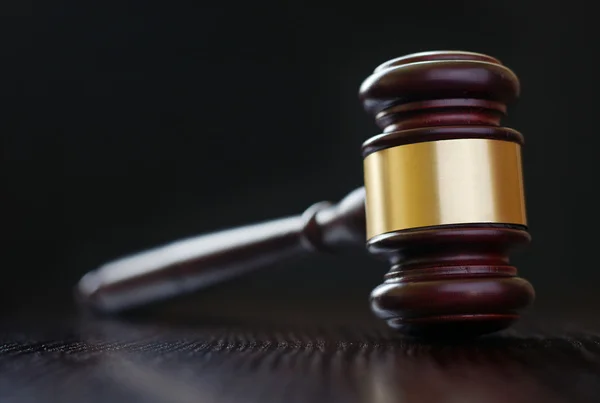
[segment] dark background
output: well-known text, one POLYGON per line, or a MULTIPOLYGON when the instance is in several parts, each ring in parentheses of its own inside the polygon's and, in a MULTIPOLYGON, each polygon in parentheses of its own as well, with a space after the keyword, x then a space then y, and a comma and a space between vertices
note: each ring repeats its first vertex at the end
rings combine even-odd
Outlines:
MULTIPOLYGON (((536 286, 539 306, 562 306, 567 295, 592 299, 600 276, 596 263, 599 195, 595 192, 598 163, 597 97, 600 77, 597 73, 598 28, 596 13, 573 2, 481 1, 382 1, 329 3, 296 1, 160 2, 54 2, 35 10, 15 3, 14 10, 4 10, 1 88, 2 188, 0 301, 3 316, 56 315, 73 312, 72 287, 83 273, 122 255, 195 234, 299 212, 319 199, 337 200, 362 183, 361 142, 379 131, 356 99, 359 85, 378 64, 397 56, 424 50, 457 49, 484 52, 500 59, 517 73, 522 82, 522 99, 510 108, 506 124, 525 134, 524 165, 529 221, 534 243, 514 259, 522 274, 536 286)), ((367 307, 366 297, 385 272, 385 266, 357 252, 356 256, 312 258, 285 265, 209 291, 195 307, 208 311, 215 301, 230 301, 233 315, 276 309, 291 317, 312 314, 305 301, 317 302, 312 310, 327 315, 367 307)))

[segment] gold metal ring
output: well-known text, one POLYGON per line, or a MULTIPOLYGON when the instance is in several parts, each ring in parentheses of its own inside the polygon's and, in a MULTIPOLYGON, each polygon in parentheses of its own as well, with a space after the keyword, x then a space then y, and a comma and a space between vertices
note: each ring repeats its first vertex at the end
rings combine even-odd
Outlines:
POLYGON ((454 139, 408 144, 380 150, 368 155, 364 161, 366 200, 367 239, 388 232, 430 226, 471 223, 498 223, 526 225, 526 215, 522 175, 521 146, 514 142, 486 139, 454 139))

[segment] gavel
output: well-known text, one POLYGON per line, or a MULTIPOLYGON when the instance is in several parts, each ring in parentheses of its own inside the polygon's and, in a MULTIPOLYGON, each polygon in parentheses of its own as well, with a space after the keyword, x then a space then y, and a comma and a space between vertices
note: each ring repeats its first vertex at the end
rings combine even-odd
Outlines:
POLYGON ((364 187, 353 191, 337 204, 319 201, 300 215, 194 237, 114 261, 86 274, 77 285, 78 298, 87 306, 104 313, 116 313, 198 290, 284 260, 315 252, 343 252, 346 248, 365 247, 369 253, 388 262, 391 267, 383 282, 371 292, 371 310, 393 328, 407 335, 456 334, 475 336, 504 329, 519 318, 519 312, 534 300, 534 291, 529 282, 519 277, 516 268, 509 263, 509 252, 530 242, 527 228, 521 157, 523 137, 519 132, 500 125, 508 104, 518 98, 520 87, 517 76, 495 58, 483 54, 460 51, 435 51, 412 54, 387 61, 376 68, 360 87, 359 98, 383 132, 365 141, 362 146, 364 165, 364 187))

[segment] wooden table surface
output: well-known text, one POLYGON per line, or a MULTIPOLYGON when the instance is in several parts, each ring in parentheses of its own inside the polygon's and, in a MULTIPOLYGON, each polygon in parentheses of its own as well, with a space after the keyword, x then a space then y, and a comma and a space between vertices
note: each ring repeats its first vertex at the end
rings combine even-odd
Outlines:
POLYGON ((346 323, 279 324, 266 321, 207 320, 199 322, 101 319, 78 315, 58 320, 24 320, 3 325, 0 338, 0 401, 4 403, 23 402, 175 402, 371 402, 378 403, 401 402, 513 402, 600 402, 600 320, 592 314, 584 318, 555 318, 534 313, 511 330, 474 340, 417 341, 403 338, 386 329, 376 320, 361 316, 346 323))

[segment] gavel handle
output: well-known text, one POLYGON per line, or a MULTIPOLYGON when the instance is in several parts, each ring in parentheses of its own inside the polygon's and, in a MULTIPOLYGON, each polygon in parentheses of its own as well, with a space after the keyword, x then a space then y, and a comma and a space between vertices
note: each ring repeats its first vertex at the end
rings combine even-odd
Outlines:
POLYGON ((104 313, 116 313, 180 295, 187 294, 269 265, 316 251, 336 251, 345 247, 365 244, 364 188, 359 188, 350 193, 337 206, 327 202, 316 203, 300 215, 203 235, 179 241, 110 262, 84 275, 77 285, 76 293, 80 302, 96 311, 104 313))

